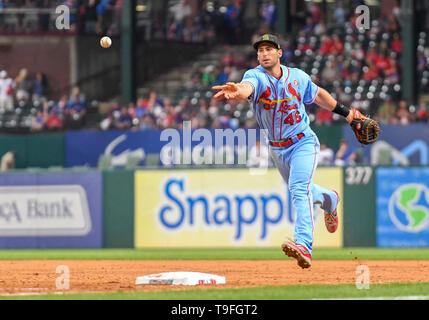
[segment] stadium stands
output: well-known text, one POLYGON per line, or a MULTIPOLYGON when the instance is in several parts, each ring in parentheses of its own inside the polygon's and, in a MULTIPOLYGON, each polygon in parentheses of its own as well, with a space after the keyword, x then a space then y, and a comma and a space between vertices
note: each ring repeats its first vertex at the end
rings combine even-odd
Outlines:
MULTIPOLYGON (((239 1, 232 2, 220 1, 226 5, 216 7, 210 2, 202 2, 199 10, 186 10, 186 17, 194 22, 190 25, 196 33, 192 36, 186 36, 191 31, 177 30, 180 16, 173 17, 178 7, 188 5, 186 1, 170 1, 168 28, 160 30, 154 21, 151 26, 153 39, 183 41, 206 41, 215 45, 210 53, 201 56, 197 61, 177 68, 151 81, 146 87, 140 88, 137 100, 128 106, 113 105, 104 112, 97 113, 99 101, 86 101, 82 104, 69 101, 63 109, 57 107, 62 104, 43 96, 43 84, 32 74, 27 84, 30 97, 22 99, 18 97, 19 83, 14 92, 14 108, 0 108, 0 130, 7 131, 23 128, 29 131, 74 129, 85 127, 107 129, 115 128, 143 130, 153 128, 180 127, 183 120, 191 120, 194 127, 256 127, 252 111, 246 102, 228 103, 213 100, 211 86, 229 81, 239 81, 246 70, 256 66, 256 55, 250 44, 237 44, 237 40, 227 36, 228 30, 218 26, 226 21, 240 28, 243 2, 239 1)), ((428 121, 426 99, 429 88, 429 45, 426 30, 418 34, 418 57, 417 61, 419 105, 408 105, 402 100, 400 79, 402 43, 400 36, 400 25, 396 18, 372 19, 369 31, 356 28, 356 16, 348 9, 338 6, 334 13, 334 20, 327 24, 317 5, 310 5, 304 21, 293 34, 281 39, 283 52, 282 63, 290 67, 300 68, 312 76, 314 82, 325 88, 343 103, 354 106, 384 123, 408 123, 416 121, 428 121)), ((94 18, 104 10, 110 11, 112 25, 107 26, 104 32, 115 24, 114 13, 120 9, 121 1, 67 1, 63 2, 76 12, 77 31, 96 31, 94 18), (95 4, 99 10, 90 15, 95 4), (85 27, 88 23, 94 27, 85 27)), ((260 29, 254 33, 253 39, 262 33, 271 32, 274 25, 272 13, 276 4, 271 1, 260 1, 261 14, 260 29)), ((311 121, 317 124, 330 124, 341 120, 336 115, 328 114, 313 105, 307 107, 311 121)), ((9 8, 27 8, 27 1, 8 1, 9 8)), ((0 20, 0 29, 12 31, 7 24, 7 19, 0 20)), ((53 2, 45 1, 45 6, 53 6, 53 2)))

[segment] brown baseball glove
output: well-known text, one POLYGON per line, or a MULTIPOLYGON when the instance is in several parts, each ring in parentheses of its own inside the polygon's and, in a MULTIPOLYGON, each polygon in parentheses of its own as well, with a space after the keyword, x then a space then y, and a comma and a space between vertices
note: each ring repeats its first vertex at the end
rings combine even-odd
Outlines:
POLYGON ((358 141, 363 144, 371 144, 377 141, 380 132, 380 128, 378 122, 368 117, 363 115, 357 110, 352 108, 351 111, 353 114, 353 118, 350 125, 358 141))

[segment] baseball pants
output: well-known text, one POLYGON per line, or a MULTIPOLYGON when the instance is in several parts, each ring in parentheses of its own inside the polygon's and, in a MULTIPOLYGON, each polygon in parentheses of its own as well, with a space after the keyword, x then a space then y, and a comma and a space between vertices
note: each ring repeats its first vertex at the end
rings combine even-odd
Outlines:
POLYGON ((304 246, 312 253, 313 240, 314 236, 314 209, 316 204, 320 204, 321 208, 331 212, 333 211, 332 205, 336 205, 336 194, 331 190, 326 189, 313 183, 314 174, 317 166, 320 145, 318 139, 314 133, 310 132, 304 136, 301 140, 286 148, 279 148, 270 146, 271 155, 275 164, 284 180, 288 185, 292 199, 292 203, 296 212, 296 222, 294 232, 294 241, 304 246))

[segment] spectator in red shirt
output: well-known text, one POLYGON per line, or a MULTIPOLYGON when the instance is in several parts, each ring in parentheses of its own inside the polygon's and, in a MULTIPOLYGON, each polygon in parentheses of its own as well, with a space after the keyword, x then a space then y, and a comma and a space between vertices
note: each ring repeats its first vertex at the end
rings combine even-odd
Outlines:
POLYGON ((370 64, 374 64, 376 63, 378 58, 379 58, 379 53, 378 53, 376 48, 374 47, 373 47, 368 50, 366 61, 368 65, 370 64))
POLYGON ((396 60, 394 58, 390 57, 389 58, 389 68, 385 70, 384 71, 384 75, 389 79, 391 83, 398 83, 399 81, 399 74, 396 60))
POLYGON ((344 49, 344 45, 342 41, 340 39, 338 35, 334 35, 333 38, 331 45, 330 52, 330 53, 335 55, 342 54, 344 49))
POLYGON ((56 113, 52 111, 51 111, 48 116, 46 120, 46 125, 47 129, 52 130, 59 130, 63 128, 63 122, 60 116, 56 113))
POLYGON ((312 20, 315 25, 319 24, 321 22, 322 14, 321 10, 316 4, 312 3, 310 3, 308 7, 309 10, 311 14, 312 20))
POLYGON ((318 108, 316 115, 316 124, 330 124, 332 121, 332 112, 322 108, 318 108))
POLYGON ((429 120, 429 112, 425 109, 427 109, 425 105, 422 104, 419 109, 418 109, 416 113, 417 117, 417 121, 420 121, 425 122, 429 120))
POLYGON ((391 44, 391 50, 397 53, 401 53, 402 51, 402 41, 398 33, 395 33, 393 36, 393 40, 391 44))
POLYGON ((379 77, 379 73, 378 69, 374 64, 370 64, 369 66, 364 68, 364 72, 363 76, 364 80, 368 81, 369 82, 378 78, 379 77))
POLYGON ((380 71, 384 71, 383 72, 391 67, 389 58, 387 57, 385 53, 381 53, 378 57, 375 63, 376 69, 377 67, 380 71))
POLYGON ((330 49, 332 45, 332 41, 330 37, 326 35, 323 35, 321 41, 321 45, 319 53, 322 55, 325 55, 330 53, 330 49))

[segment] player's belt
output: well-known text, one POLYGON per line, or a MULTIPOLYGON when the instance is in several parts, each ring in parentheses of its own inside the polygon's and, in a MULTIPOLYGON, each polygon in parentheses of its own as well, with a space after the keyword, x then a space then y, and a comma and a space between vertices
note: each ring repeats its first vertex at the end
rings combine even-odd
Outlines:
POLYGON ((278 147, 288 147, 292 145, 296 142, 301 139, 305 136, 304 133, 300 133, 298 134, 297 135, 297 139, 295 142, 293 138, 289 138, 285 140, 277 142, 271 141, 269 141, 269 143, 271 146, 278 147))

